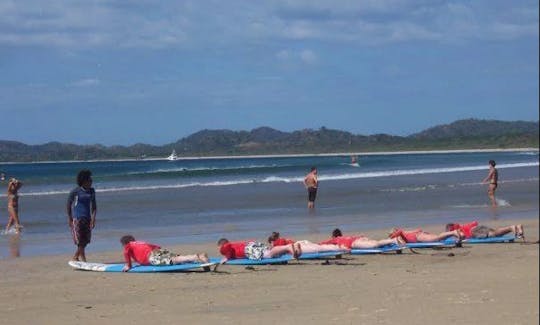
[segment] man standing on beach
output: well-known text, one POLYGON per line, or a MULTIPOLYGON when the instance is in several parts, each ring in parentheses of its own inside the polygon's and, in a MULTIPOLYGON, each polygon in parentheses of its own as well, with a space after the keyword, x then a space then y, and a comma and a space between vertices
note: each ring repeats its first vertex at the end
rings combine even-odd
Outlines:
POLYGON ((314 208, 314 204, 316 197, 318 185, 317 173, 317 169, 316 167, 312 167, 310 173, 307 174, 304 179, 304 184, 308 192, 308 209, 312 209, 314 208))

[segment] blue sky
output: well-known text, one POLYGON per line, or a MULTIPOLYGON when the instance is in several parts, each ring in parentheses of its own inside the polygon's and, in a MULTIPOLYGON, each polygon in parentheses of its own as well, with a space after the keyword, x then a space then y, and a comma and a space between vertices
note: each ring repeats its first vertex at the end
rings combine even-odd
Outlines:
POLYGON ((263 125, 286 131, 324 126, 366 135, 380 133, 407 135, 435 125, 466 118, 537 121, 539 117, 539 14, 538 1, 496 1, 390 0, 324 1, 313 0, 275 1, 209 1, 91 0, 81 1, 1 0, 0 5, 0 113, 2 120, 0 139, 34 144, 56 141, 84 144, 94 143, 127 145, 137 143, 166 144, 202 129, 249 130, 263 125))

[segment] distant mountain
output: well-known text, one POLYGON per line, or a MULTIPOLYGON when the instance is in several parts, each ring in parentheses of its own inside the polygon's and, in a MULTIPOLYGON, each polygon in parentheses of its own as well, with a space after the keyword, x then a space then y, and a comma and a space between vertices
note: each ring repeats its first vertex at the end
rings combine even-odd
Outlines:
POLYGON ((174 149, 180 157, 189 156, 284 154, 354 152, 416 150, 484 149, 523 147, 539 148, 539 123, 522 121, 508 122, 504 121, 467 119, 444 125, 439 125, 405 137, 383 134, 367 135, 357 135, 344 131, 330 129, 323 127, 317 130, 307 129, 290 132, 284 132, 267 127, 262 127, 247 131, 215 130, 202 130, 175 142, 161 146, 155 146, 144 144, 137 144, 130 146, 81 145, 53 142, 40 145, 30 145, 13 141, 0 141, 0 161, 45 161, 111 159, 142 159, 146 157, 166 157, 174 149))

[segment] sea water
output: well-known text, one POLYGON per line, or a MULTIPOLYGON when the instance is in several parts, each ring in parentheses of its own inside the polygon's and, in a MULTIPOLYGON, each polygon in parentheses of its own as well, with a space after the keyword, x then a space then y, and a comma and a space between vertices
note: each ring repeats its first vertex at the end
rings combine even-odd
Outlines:
MULTIPOLYGON (((509 219, 538 215, 539 151, 489 152, 465 152, 373 154, 359 155, 357 163, 351 163, 350 155, 332 156, 272 157, 154 160, 75 162, 19 163, 0 164, 0 170, 8 177, 17 177, 25 184, 20 191, 19 214, 24 228, 21 235, 8 234, 0 236, 0 257, 5 258, 11 255, 65 254, 74 251, 66 215, 66 202, 69 191, 76 186, 75 180, 79 169, 92 170, 98 205, 97 222, 88 251, 120 249, 119 237, 129 233, 140 239, 165 245, 170 244, 213 242, 220 238, 264 240, 271 231, 279 231, 283 234, 328 233, 335 227, 354 230, 397 227, 415 227, 427 224, 442 224, 452 221, 491 220, 496 224, 506 224, 509 219), (491 209, 486 192, 487 186, 480 181, 487 175, 489 159, 496 160, 499 172, 498 209, 491 209), (318 168, 320 184, 314 211, 307 209, 307 194, 301 180, 313 165, 318 168)), ((0 220, 7 222, 6 194, 0 194, 0 220)), ((5 180, 0 185, 8 187, 5 180)))

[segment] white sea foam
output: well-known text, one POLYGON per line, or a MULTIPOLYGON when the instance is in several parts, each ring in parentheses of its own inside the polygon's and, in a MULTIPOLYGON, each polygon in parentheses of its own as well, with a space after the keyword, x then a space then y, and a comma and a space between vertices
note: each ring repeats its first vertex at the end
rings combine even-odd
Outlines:
MULTIPOLYGON (((265 178, 261 180, 250 178, 244 178, 222 181, 196 182, 169 184, 132 186, 108 187, 97 188, 96 192, 109 192, 132 191, 148 190, 171 189, 176 189, 193 187, 216 186, 227 186, 256 183, 275 183, 279 182, 290 183, 303 181, 303 175, 293 177, 271 176, 265 178)), ((369 172, 363 172, 328 175, 321 175, 318 180, 325 181, 370 178, 400 176, 459 172, 481 170, 487 170, 485 165, 479 166, 468 166, 456 167, 397 170, 369 172)), ((32 192, 21 193, 21 196, 56 195, 69 193, 69 190, 50 190, 52 191, 32 192)), ((530 167, 539 166, 539 162, 532 162, 530 163, 524 163, 504 164, 498 165, 498 169, 525 167, 530 167)), ((471 185, 477 185, 481 183, 471 183, 471 185)), ((419 187, 414 190, 421 190, 419 187)), ((5 196, 3 193, 0 197, 5 196)))

